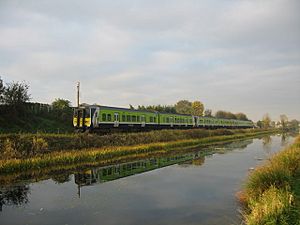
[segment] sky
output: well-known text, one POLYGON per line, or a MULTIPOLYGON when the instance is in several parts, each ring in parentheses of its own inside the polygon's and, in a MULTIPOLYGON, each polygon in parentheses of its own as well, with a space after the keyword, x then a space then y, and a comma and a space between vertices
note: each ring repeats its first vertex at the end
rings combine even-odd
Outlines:
POLYGON ((251 120, 260 120, 265 113, 269 113, 273 120, 278 120, 280 114, 285 114, 291 119, 300 119, 300 0, 150 0, 116 0, 112 1, 96 0, 77 1, 73 0, 0 0, 0 77, 7 83, 14 81, 26 81, 30 87, 31 101, 36 102, 50 103, 57 98, 69 99, 76 106, 76 84, 79 80, 81 84, 80 101, 86 103, 125 107, 131 105, 175 104, 178 100, 185 99, 192 101, 200 100, 207 109, 246 113, 251 120))

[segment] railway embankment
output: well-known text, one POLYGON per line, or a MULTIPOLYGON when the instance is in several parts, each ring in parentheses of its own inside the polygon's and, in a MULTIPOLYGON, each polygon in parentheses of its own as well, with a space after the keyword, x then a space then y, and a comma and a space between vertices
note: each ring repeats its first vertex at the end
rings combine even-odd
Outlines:
POLYGON ((300 134, 295 140, 294 144, 276 154, 272 157, 263 165, 258 167, 250 174, 240 199, 241 199, 245 206, 244 216, 246 225, 278 224, 286 225, 293 224, 300 224, 300 134))
POLYGON ((139 133, 124 133, 112 134, 101 136, 97 135, 75 134, 6 134, 0 135, 0 149, 1 153, 0 166, 0 173, 12 173, 20 171, 35 170, 63 165, 79 164, 86 163, 90 164, 101 161, 103 162, 122 161, 129 157, 135 157, 156 152, 165 152, 177 150, 183 150, 189 148, 232 141, 240 139, 253 137, 264 134, 278 132, 274 130, 247 129, 237 130, 226 130, 228 129, 208 130, 195 129, 191 130, 164 130, 139 133))

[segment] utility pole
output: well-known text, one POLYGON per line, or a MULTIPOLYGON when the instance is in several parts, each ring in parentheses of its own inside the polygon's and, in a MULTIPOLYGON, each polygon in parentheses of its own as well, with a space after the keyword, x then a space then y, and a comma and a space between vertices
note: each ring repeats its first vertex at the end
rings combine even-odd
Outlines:
POLYGON ((80 89, 80 82, 77 82, 77 105, 78 109, 80 105, 79 99, 80 89))

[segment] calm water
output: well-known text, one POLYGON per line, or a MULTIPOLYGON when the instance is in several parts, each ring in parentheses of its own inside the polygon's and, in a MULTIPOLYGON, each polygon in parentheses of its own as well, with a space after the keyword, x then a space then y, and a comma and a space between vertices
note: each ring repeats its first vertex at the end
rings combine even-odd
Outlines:
POLYGON ((1 185, 0 194, 0 224, 81 224, 119 224, 123 225, 132 224, 240 224, 239 206, 236 200, 235 195, 241 188, 243 182, 249 172, 249 168, 254 167, 268 157, 293 141, 293 136, 279 136, 275 135, 256 139, 240 141, 224 145, 163 157, 153 158, 99 168, 89 168, 81 171, 69 172, 62 172, 55 175, 34 178, 11 184, 1 185))

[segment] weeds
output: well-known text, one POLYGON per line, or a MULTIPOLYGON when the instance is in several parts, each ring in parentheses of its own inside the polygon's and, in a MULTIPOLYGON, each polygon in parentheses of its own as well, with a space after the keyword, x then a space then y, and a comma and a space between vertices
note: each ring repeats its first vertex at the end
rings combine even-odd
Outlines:
POLYGON ((85 149, 90 148, 98 148, 114 146, 130 146, 142 144, 147 144, 161 142, 168 142, 180 140, 186 140, 197 139, 215 136, 233 135, 240 134, 252 134, 260 132, 271 132, 269 131, 248 129, 246 130, 225 130, 227 129, 213 130, 193 129, 191 130, 166 130, 154 131, 143 133, 124 133, 112 134, 101 136, 93 134, 94 135, 78 134, 45 134, 41 133, 35 134, 14 134, 0 135, 0 152, 2 156, 5 153, 7 157, 11 154, 11 158, 18 158, 18 159, 41 155, 47 152, 85 149), (11 143, 11 147, 7 146, 7 142, 11 143))
MULTIPOLYGON (((22 159, 17 158, 13 159, 0 160, 0 173, 11 173, 19 171, 24 171, 34 169, 45 168, 54 166, 87 162, 94 162, 100 160, 108 160, 117 157, 130 156, 128 155, 151 153, 159 151, 170 151, 183 150, 194 147, 207 145, 213 143, 219 143, 233 141, 233 140, 256 136, 258 133, 252 133, 246 134, 240 134, 221 136, 193 139, 147 144, 131 146, 116 146, 112 147, 110 146, 99 148, 90 148, 79 151, 72 150, 66 151, 54 151, 47 153, 36 155, 35 156, 22 159)), ((46 142, 42 139, 37 139, 38 147, 41 151, 47 148, 46 142)))
POLYGON ((297 191, 300 185, 300 145, 299 147, 300 139, 300 135, 293 145, 275 155, 264 165, 260 167, 250 174, 249 178, 246 184, 243 196, 245 196, 243 200, 247 207, 245 218, 246 224, 252 225, 269 224, 288 224, 300 224, 300 217, 299 212, 300 207, 299 202, 295 201, 295 199, 299 199, 299 191, 297 191))

